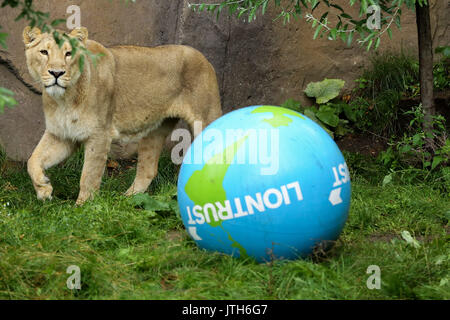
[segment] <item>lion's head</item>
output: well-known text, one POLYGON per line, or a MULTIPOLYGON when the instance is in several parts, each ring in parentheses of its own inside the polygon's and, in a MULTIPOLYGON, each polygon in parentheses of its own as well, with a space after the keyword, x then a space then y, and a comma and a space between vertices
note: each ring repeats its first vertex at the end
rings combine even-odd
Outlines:
MULTIPOLYGON (((52 34, 46 33, 42 33, 40 29, 36 28, 32 28, 28 26, 24 29, 23 36, 23 40, 25 44, 27 64, 30 73, 34 80, 42 84, 48 94, 54 98, 63 96, 67 88, 74 85, 78 80, 81 74, 78 62, 80 54, 80 49, 74 56, 72 53, 72 46, 67 40, 60 48, 55 41, 52 34)), ((77 28, 67 35, 71 38, 76 38, 80 41, 82 45, 86 45, 89 31, 85 28, 77 28)))

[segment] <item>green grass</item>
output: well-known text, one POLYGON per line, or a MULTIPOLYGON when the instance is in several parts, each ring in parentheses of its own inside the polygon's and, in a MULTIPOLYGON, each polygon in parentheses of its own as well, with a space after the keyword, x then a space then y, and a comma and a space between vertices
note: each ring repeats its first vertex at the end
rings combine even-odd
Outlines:
POLYGON ((398 53, 390 52, 383 52, 385 53, 373 55, 370 59, 371 65, 363 71, 362 78, 367 81, 367 91, 368 97, 375 97, 384 91, 393 90, 397 92, 404 92, 412 84, 419 84, 419 64, 416 57, 412 53, 402 52, 398 53))
MULTIPOLYGON (((163 212, 155 213, 136 208, 122 194, 132 182, 135 170, 125 164, 105 176, 101 191, 95 199, 82 207, 74 207, 83 157, 79 153, 64 164, 48 171, 55 190, 54 201, 43 203, 38 201, 24 166, 6 162, 4 155, 0 155, 0 299, 450 299, 450 286, 449 267, 450 261, 449 240, 450 198, 446 189, 439 186, 443 180, 417 179, 409 183, 395 180, 382 188, 383 170, 359 155, 346 154, 352 173, 353 194, 349 220, 340 238, 331 250, 304 260, 275 262, 264 264, 200 250, 184 230, 182 222, 176 212, 163 212), (71 265, 78 265, 81 270, 82 290, 72 291, 66 288, 68 275, 65 270, 71 265), (369 276, 366 272, 369 265, 378 265, 381 270, 381 290, 369 290, 365 284, 369 276), (420 247, 416 248, 400 236, 405 229, 419 241, 420 247)), ((176 195, 176 170, 165 157, 161 162, 160 172, 149 191, 160 199, 174 199, 176 195)))
POLYGON ((366 129, 389 138, 393 134, 401 134, 405 127, 404 112, 401 99, 410 96, 414 96, 418 94, 419 90, 419 65, 417 59, 410 53, 400 52, 402 53, 385 52, 381 54, 374 54, 370 59, 370 63, 363 71, 361 76, 358 80, 360 89, 355 92, 356 96, 352 103, 354 107, 362 113, 356 124, 359 128, 366 129))

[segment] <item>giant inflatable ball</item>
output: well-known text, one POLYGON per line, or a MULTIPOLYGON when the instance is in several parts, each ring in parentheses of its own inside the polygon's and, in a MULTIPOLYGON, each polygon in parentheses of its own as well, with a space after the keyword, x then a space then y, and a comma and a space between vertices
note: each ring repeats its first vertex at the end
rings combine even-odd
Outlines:
POLYGON ((195 139, 185 155, 178 180, 178 198, 181 215, 187 231, 199 247, 240 257, 252 257, 260 262, 282 259, 294 259, 306 256, 317 246, 337 239, 345 224, 349 211, 351 191, 349 172, 342 154, 332 138, 316 123, 300 113, 276 106, 252 106, 228 113, 211 124, 195 139))

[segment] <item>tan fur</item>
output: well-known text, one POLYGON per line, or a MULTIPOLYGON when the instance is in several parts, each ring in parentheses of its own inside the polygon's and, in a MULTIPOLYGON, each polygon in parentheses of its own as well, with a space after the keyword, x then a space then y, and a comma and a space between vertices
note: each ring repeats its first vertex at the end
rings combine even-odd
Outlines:
POLYGON ((193 128, 194 121, 201 121, 206 126, 221 115, 220 99, 216 75, 212 66, 201 53, 191 47, 171 45, 152 48, 126 46, 107 49, 99 43, 88 39, 87 28, 77 28, 68 35, 77 38, 90 52, 103 54, 94 67, 91 60, 86 60, 82 73, 79 68, 80 50, 74 56, 66 55, 72 48, 67 40, 60 49, 50 34, 26 27, 23 34, 28 68, 31 76, 43 86, 43 105, 46 122, 46 131, 28 162, 28 170, 39 199, 51 199, 52 187, 49 180, 45 175, 45 170, 63 161, 72 154, 78 144, 83 143, 85 147, 85 159, 80 184, 80 191, 77 204, 81 204, 92 197, 94 192, 99 189, 107 157, 112 142, 125 143, 138 141, 138 161, 136 178, 126 195, 145 192, 157 172, 158 161, 165 139, 171 132, 176 122, 168 118, 182 118, 193 128))

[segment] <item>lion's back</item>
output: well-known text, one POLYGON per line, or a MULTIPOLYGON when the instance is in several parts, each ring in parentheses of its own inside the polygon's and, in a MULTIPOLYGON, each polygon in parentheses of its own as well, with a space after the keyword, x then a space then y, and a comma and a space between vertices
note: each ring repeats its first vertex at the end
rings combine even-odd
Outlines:
POLYGON ((217 83, 214 69, 205 57, 198 51, 192 47, 180 45, 165 45, 156 47, 121 46, 109 48, 115 60, 115 91, 114 95, 115 113, 114 117, 116 126, 123 130, 130 126, 140 126, 140 124, 157 122, 161 115, 166 115, 170 108, 180 96, 188 96, 199 83, 213 82, 217 83), (204 81, 205 74, 210 81, 204 81))

